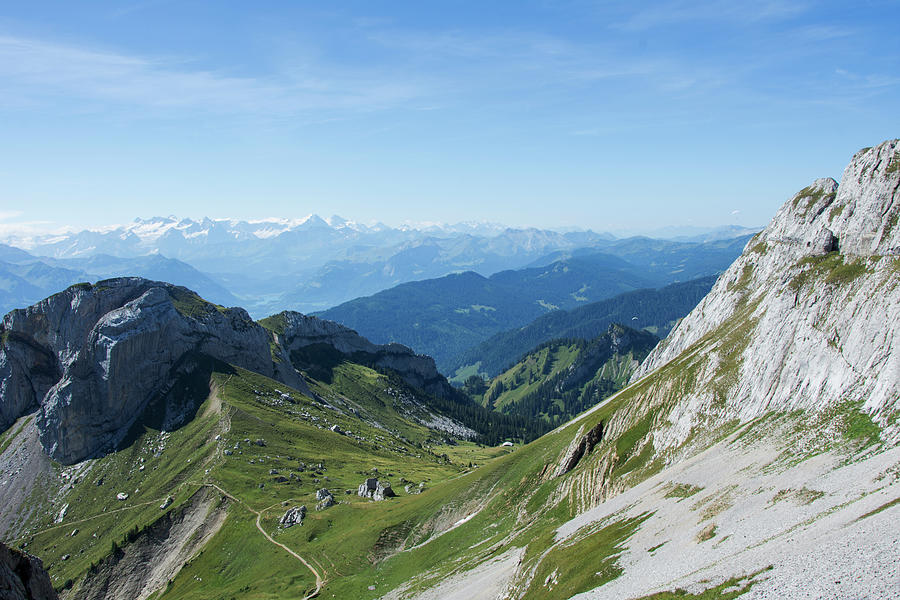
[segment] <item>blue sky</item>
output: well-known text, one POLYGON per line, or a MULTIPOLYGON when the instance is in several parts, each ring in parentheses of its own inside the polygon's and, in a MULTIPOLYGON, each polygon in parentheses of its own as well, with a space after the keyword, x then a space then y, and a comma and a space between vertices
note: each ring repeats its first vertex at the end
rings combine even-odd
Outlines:
POLYGON ((628 3, 583 0, 520 2, 207 2, 149 0, 132 2, 5 2, 0 14, 0 228, 42 223, 88 226, 125 222, 139 216, 298 217, 312 212, 385 223, 485 220, 521 225, 643 230, 670 225, 765 224, 787 197, 819 176, 837 177, 855 150, 900 135, 900 2, 673 1, 628 3))

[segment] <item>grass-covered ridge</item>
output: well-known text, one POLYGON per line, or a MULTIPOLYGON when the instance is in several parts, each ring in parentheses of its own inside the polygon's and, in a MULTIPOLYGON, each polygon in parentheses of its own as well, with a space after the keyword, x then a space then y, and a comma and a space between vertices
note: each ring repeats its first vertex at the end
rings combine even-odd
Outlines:
POLYGON ((637 365, 652 349, 659 340, 651 334, 612 324, 606 333, 590 341, 576 339, 551 341, 540 345, 503 373, 493 379, 481 397, 484 405, 497 411, 538 419, 557 425, 582 412, 625 386, 637 365))
POLYGON ((194 292, 186 288, 178 286, 168 286, 167 291, 172 300, 174 307, 181 315, 191 318, 201 318, 210 313, 217 311, 221 313, 226 313, 227 309, 204 299, 194 292))

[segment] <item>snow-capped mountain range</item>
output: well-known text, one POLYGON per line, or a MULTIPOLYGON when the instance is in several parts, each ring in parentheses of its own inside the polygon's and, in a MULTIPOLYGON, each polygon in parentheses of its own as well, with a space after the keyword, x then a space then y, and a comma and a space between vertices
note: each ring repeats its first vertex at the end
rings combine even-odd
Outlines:
MULTIPOLYGON (((90 276, 102 274, 83 266, 52 261, 86 260, 95 257, 134 259, 155 255, 187 264, 177 270, 182 274, 187 266, 196 269, 230 293, 218 299, 214 293, 210 299, 221 303, 232 302, 235 297, 257 317, 289 308, 309 313, 406 282, 444 276, 452 272, 473 271, 485 276, 501 271, 522 268, 552 256, 553 260, 580 251, 599 251, 617 242, 611 234, 588 231, 560 231, 532 228, 516 229, 495 223, 469 222, 454 224, 421 223, 390 226, 381 223, 365 224, 335 216, 326 219, 314 214, 301 218, 273 218, 253 220, 163 217, 139 218, 128 224, 52 233, 9 232, 1 239, 9 246, 26 250, 34 260, 19 260, 17 269, 10 269, 11 277, 22 278, 22 265, 40 261, 55 268, 73 268, 90 276)), ((717 237, 731 239, 746 233, 744 229, 724 228, 703 232, 704 241, 717 237)), ((136 273, 102 270, 103 275, 132 275, 136 273)), ((122 261, 114 264, 125 269, 130 263, 122 261)), ((59 290, 41 289, 44 294, 59 290)))

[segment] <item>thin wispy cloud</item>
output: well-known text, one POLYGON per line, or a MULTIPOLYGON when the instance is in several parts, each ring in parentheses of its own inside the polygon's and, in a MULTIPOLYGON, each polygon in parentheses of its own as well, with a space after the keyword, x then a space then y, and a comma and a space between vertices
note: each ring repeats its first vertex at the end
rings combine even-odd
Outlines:
POLYGON ((288 114, 314 110, 369 110, 399 105, 422 95, 423 91, 415 82, 385 78, 381 74, 321 68, 293 74, 276 73, 269 77, 240 77, 217 71, 190 68, 184 60, 144 57, 13 36, 0 36, 0 77, 11 96, 39 101, 55 97, 77 98, 83 101, 93 100, 159 109, 191 109, 221 113, 288 114))
POLYGON ((729 22, 745 24, 762 21, 779 20, 794 17, 808 11, 809 5, 805 2, 785 0, 771 0, 759 2, 737 2, 730 0, 675 0, 666 2, 656 3, 639 9, 619 22, 615 23, 614 27, 628 31, 641 31, 678 24, 702 22, 729 22))

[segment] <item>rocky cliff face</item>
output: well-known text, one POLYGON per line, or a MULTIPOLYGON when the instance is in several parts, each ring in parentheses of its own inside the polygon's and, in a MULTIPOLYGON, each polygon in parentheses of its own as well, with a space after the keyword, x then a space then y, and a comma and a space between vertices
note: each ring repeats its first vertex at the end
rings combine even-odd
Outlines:
MULTIPOLYGON (((645 360, 633 381, 665 366, 684 389, 665 426, 653 437, 656 448, 678 444, 704 419, 748 421, 769 411, 820 410, 846 401, 861 406, 883 426, 885 438, 897 438, 896 418, 900 393, 900 287, 900 229, 896 226, 900 217, 900 142, 893 140, 856 153, 839 182, 821 178, 786 202, 765 230, 749 242, 742 256, 721 276, 710 293, 645 360)), ((669 392, 656 390, 659 401, 669 392)))
POLYGON ((35 557, 9 548, 0 542, 0 598, 7 600, 56 600, 58 597, 52 586, 51 581, 40 560, 35 557))
POLYGON ((448 386, 429 357, 419 356, 401 345, 376 346, 344 326, 295 313, 282 313, 280 331, 274 334, 252 320, 242 308, 223 308, 207 302, 185 288, 138 278, 117 278, 93 285, 79 284, 26 309, 9 312, 0 326, 0 430, 5 430, 21 415, 39 409, 36 421, 42 444, 52 458, 64 463, 72 463, 115 448, 152 400, 166 394, 180 379, 196 370, 205 356, 271 377, 308 394, 304 379, 290 359, 297 349, 314 346, 365 360, 368 365, 396 370, 409 384, 440 396, 448 386))
POLYGON ((114 447, 153 397, 166 391, 177 378, 196 368, 192 356, 205 355, 261 373, 272 373, 267 334, 241 309, 223 309, 205 302, 187 289, 136 278, 120 278, 89 285, 74 286, 25 310, 11 311, 2 322, 3 346, 0 352, 0 383, 3 401, 1 428, 6 427, 23 412, 40 407, 37 422, 43 446, 53 458, 67 464, 114 447))

